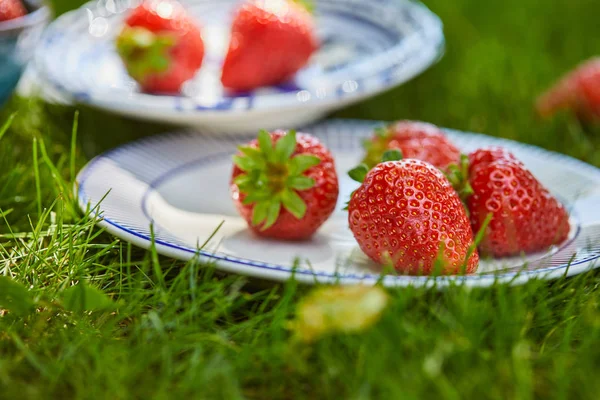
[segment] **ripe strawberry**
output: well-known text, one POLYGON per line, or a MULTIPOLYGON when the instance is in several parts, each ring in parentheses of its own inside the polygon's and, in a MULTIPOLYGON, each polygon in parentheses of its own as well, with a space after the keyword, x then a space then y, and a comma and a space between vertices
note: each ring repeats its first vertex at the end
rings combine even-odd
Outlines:
POLYGON ((378 164, 369 173, 365 164, 351 171, 350 176, 364 183, 352 194, 349 206, 349 225, 361 249, 373 260, 382 264, 391 262, 398 272, 410 274, 425 274, 440 273, 444 274, 471 273, 476 271, 479 259, 468 218, 460 199, 450 183, 439 169, 423 161, 412 159, 405 159, 400 161, 388 161, 378 164))
POLYGON ((174 0, 146 0, 133 10, 125 22, 125 26, 117 38, 116 44, 117 50, 121 57, 130 76, 138 82, 143 90, 147 92, 178 92, 182 84, 193 77, 202 64, 204 53, 204 44, 199 28, 187 13, 181 4, 174 0))
POLYGON ((566 239, 569 232, 569 219, 566 210, 514 156, 503 148, 479 149, 469 155, 469 182, 473 193, 467 200, 473 231, 478 232, 486 218, 491 212, 491 219, 479 247, 481 252, 497 256, 506 256, 543 250, 566 239))
POLYGON ((367 166, 372 167, 378 163, 386 150, 397 149, 401 151, 403 158, 411 158, 425 161, 444 171, 451 164, 459 162, 461 152, 452 144, 443 131, 434 125, 428 123, 412 121, 398 121, 384 128, 377 129, 373 138, 365 141, 364 146, 367 152, 363 161, 367 166))
POLYGON ((557 84, 545 93, 538 99, 537 106, 538 112, 543 116, 548 116, 553 114, 560 109, 572 109, 584 120, 600 119, 600 58, 594 58, 582 64, 562 78, 557 84))
POLYGON ((289 79, 300 69, 306 65, 310 57, 319 45, 314 34, 315 28, 312 16, 305 6, 293 0, 249 0, 237 10, 232 27, 231 39, 222 71, 222 83, 224 87, 238 91, 247 91, 259 87, 281 83, 289 79))
POLYGON ((327 220, 334 210, 338 197, 339 187, 333 158, 329 150, 316 139, 308 134, 278 131, 271 133, 261 131, 257 139, 245 146, 239 147, 240 153, 233 158, 235 164, 232 175, 231 188, 232 197, 239 212, 254 232, 261 236, 289 240, 308 239, 327 220))
POLYGON ((27 14, 27 11, 23 5, 20 0, 0 0, 0 22, 6 21, 21 17, 27 14))

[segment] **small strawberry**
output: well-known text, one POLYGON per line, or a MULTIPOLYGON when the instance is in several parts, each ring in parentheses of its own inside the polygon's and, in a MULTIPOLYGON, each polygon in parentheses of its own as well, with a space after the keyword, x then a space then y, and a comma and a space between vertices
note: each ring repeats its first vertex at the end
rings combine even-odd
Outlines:
POLYGON ((543 116, 548 116, 553 114, 560 109, 570 109, 574 111, 584 120, 591 120, 595 119, 600 120, 600 58, 594 58, 582 64, 562 78, 557 84, 545 93, 538 99, 537 106, 538 112, 543 116))
POLYGON ((478 232, 487 216, 491 213, 491 219, 479 247, 481 252, 497 256, 506 256, 543 250, 566 239, 569 232, 569 218, 564 206, 552 196, 520 161, 503 148, 479 149, 469 155, 469 181, 473 194, 467 200, 473 231, 478 232))
POLYGON ((410 274, 425 274, 440 273, 444 274, 471 273, 476 271, 479 259, 468 217, 457 193, 441 171, 430 164, 423 161, 412 159, 405 159, 400 161, 386 161, 375 166, 371 171, 367 172, 367 166, 363 164, 350 172, 351 177, 364 183, 353 193, 348 207, 350 228, 362 251, 375 261, 381 264, 391 262, 398 272, 410 274))
POLYGON ((259 87, 277 84, 292 78, 295 73, 307 64, 309 59, 318 47, 312 15, 302 2, 290 0, 249 0, 238 9, 234 17, 229 47, 222 70, 222 83, 224 87, 237 91, 247 91, 259 87))
POLYGON ((204 44, 199 28, 187 13, 181 4, 174 0, 146 0, 133 10, 126 20, 123 28, 116 41, 117 50, 123 61, 130 76, 136 80, 145 92, 166 93, 178 92, 182 84, 193 77, 202 64, 204 53, 204 44))
POLYGON ((27 11, 23 5, 20 0, 0 0, 0 22, 6 21, 18 18, 23 16, 27 14, 27 11))
POLYGON ((429 123, 410 121, 399 121, 382 128, 376 129, 374 137, 365 141, 364 146, 367 153, 363 161, 367 166, 372 167, 378 163, 386 150, 397 149, 401 151, 403 158, 410 158, 425 161, 444 171, 450 164, 458 163, 460 156, 460 151, 454 146, 441 129, 429 123))
POLYGON ((333 158, 328 149, 313 136, 301 133, 277 131, 270 134, 261 130, 257 139, 245 146, 239 146, 240 153, 233 158, 234 162, 231 185, 231 194, 239 213, 247 221, 250 228, 260 236, 289 240, 308 239, 327 220, 334 210, 338 197, 339 187, 333 158))

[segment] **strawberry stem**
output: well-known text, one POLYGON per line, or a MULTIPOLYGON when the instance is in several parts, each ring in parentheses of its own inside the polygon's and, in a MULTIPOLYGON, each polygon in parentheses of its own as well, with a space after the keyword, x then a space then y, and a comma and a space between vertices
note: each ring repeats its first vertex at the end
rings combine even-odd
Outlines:
POLYGON ((309 13, 313 14, 315 10, 315 6, 314 1, 310 0, 291 0, 295 3, 301 6, 306 9, 309 13))
POLYGON ((469 160, 467 155, 461 154, 459 165, 455 164, 450 164, 447 168, 446 176, 458 194, 468 212, 466 205, 467 199, 473 194, 473 190, 469 182, 469 160))
POLYGON ((288 132, 274 143, 269 133, 262 129, 258 135, 258 148, 243 145, 238 148, 241 154, 233 156, 233 163, 244 172, 236 177, 234 181, 241 193, 246 195, 243 204, 254 205, 252 219, 252 225, 261 226, 261 230, 266 230, 276 222, 281 212, 282 207, 298 219, 302 219, 306 213, 307 207, 303 199, 299 196, 298 192, 313 188, 316 183, 314 179, 304 175, 308 170, 322 162, 318 156, 301 154, 293 156, 297 145, 296 132, 292 130, 288 132))
POLYGON ((366 152, 366 154, 362 162, 371 168, 378 164, 381 160, 383 155, 387 149, 392 137, 389 126, 383 126, 375 129, 373 138, 367 139, 363 142, 363 147, 366 152))
POLYGON ((382 158, 382 162, 393 161, 397 161, 402 160, 403 156, 401 151, 397 149, 389 149, 391 150, 386 150, 383 154, 382 158))
MULTIPOLYGON (((348 176, 356 182, 363 183, 366 176, 370 170, 369 166, 363 162, 356 167, 348 171, 348 176)), ((380 162, 397 161, 401 160, 403 157, 401 151, 397 149, 393 149, 384 151, 380 162)), ((348 201, 343 210, 347 210, 349 203, 349 199, 348 201)), ((350 199, 351 199, 354 192, 350 195, 350 199)))

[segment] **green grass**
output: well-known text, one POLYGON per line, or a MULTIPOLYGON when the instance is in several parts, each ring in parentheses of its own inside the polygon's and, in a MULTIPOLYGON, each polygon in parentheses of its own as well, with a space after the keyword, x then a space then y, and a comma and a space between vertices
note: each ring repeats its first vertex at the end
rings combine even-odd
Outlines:
MULTIPOLYGON (((35 100, 16 99, 0 113, 2 122, 15 110, 19 112, 0 143, 0 276, 0 307, 11 311, 0 311, 0 397, 8 399, 72 398, 109 399, 152 398, 235 398, 268 399, 311 398, 358 399, 476 398, 480 399, 597 398, 600 385, 596 375, 600 364, 600 275, 594 272, 552 282, 533 281, 521 287, 496 286, 486 289, 451 288, 441 291, 413 288, 390 291, 391 304, 378 324, 362 333, 332 335, 308 346, 291 341, 287 323, 307 289, 291 283, 283 285, 218 274, 212 266, 180 263, 136 248, 99 230, 75 205, 71 188, 74 173, 87 159, 101 151, 137 137, 165 131, 165 127, 140 123, 81 108, 77 141, 72 147, 74 109, 47 105, 35 100)), ((567 113, 547 122, 537 119, 531 109, 535 96, 562 72, 598 52, 597 26, 600 4, 597 0, 554 2, 538 0, 511 0, 492 2, 473 0, 431 0, 426 3, 444 19, 448 51, 440 63, 409 84, 339 113, 343 117, 383 119, 418 118, 449 127, 511 138, 568 154, 600 166, 600 129, 582 126, 567 113)), ((56 0, 64 11, 73 1, 56 0)))

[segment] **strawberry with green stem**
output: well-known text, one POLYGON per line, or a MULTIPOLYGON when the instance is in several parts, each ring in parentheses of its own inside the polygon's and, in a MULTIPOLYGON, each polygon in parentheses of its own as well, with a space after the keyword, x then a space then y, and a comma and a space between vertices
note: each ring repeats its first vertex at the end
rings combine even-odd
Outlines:
POLYGON ((339 186, 333 158, 328 149, 313 136, 302 133, 278 131, 271 133, 263 130, 259 133, 258 138, 247 145, 239 147, 239 153, 233 157, 234 165, 231 184, 231 194, 240 215, 245 219, 252 230, 261 236, 287 240, 297 240, 310 238, 333 212, 338 198, 339 186))
POLYGON ((126 20, 125 25, 116 40, 117 51, 123 61, 129 75, 138 82, 143 91, 154 93, 171 93, 179 91, 183 83, 193 77, 202 64, 204 53, 204 45, 200 30, 181 4, 174 0, 146 0, 133 10, 126 20))
POLYGON ((393 160, 401 158, 400 152, 396 150, 384 152, 383 161, 370 170, 365 163, 349 172, 350 177, 360 182, 360 187, 352 194, 348 207, 349 226, 361 250, 378 264, 391 264, 399 273, 412 274, 445 274, 472 273, 476 271, 479 258, 468 217, 458 195, 442 172, 429 163, 415 159, 393 160))
POLYGON ((405 158, 411 158, 425 161, 440 169, 445 171, 450 164, 458 164, 460 159, 460 152, 449 139, 442 130, 435 125, 423 122, 403 120, 395 122, 384 127, 377 128, 372 137, 364 141, 364 146, 366 154, 362 162, 371 168, 379 163, 383 154, 386 150, 395 149, 400 150, 405 158))
POLYGON ((550 193, 516 157, 505 149, 496 147, 475 150, 468 157, 468 171, 454 183, 460 193, 465 185, 469 186, 467 193, 462 192, 470 214, 471 225, 474 231, 486 229, 479 247, 481 252, 497 257, 517 255, 545 250, 551 246, 562 242, 567 238, 570 229, 568 213, 562 204, 554 197, 550 193), (491 219, 487 228, 482 225, 489 214, 491 219))

